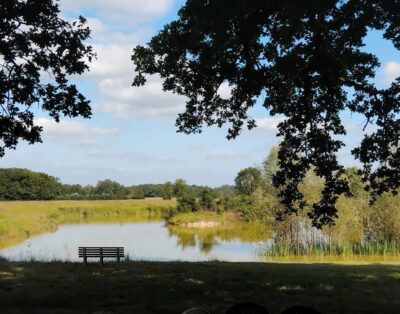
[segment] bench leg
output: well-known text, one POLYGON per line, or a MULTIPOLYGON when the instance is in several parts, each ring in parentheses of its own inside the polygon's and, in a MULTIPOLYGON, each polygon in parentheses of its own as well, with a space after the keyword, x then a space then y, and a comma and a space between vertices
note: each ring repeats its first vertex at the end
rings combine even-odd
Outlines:
POLYGON ((87 264, 87 258, 85 255, 84 260, 84 266, 88 265, 87 264))

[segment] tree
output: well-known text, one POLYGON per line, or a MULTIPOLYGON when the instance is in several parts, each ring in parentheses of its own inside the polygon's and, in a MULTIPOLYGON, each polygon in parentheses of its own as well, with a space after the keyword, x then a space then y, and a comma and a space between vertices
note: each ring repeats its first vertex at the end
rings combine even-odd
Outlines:
POLYGON ((59 183, 57 178, 50 176, 44 173, 36 172, 26 169, 10 168, 8 169, 0 169, 0 199, 5 200, 47 200, 54 199, 60 195, 61 189, 61 184, 59 183))
POLYGON ((373 198, 387 190, 395 193, 400 184, 400 124, 399 117, 400 77, 386 89, 379 89, 371 81, 379 64, 378 58, 364 49, 364 39, 369 30, 381 30, 385 39, 391 40, 396 48, 400 49, 400 2, 383 0, 370 2, 361 0, 297 1, 264 0, 260 1, 222 0, 188 0, 179 12, 178 19, 168 24, 146 46, 135 46, 132 57, 137 73, 133 82, 134 87, 146 84, 146 75, 159 74, 163 80, 164 90, 187 96, 186 110, 178 116, 176 123, 179 131, 185 133, 201 132, 202 126, 229 124, 228 138, 235 138, 245 125, 250 129, 257 125, 247 111, 261 98, 264 106, 272 116, 280 114, 287 118, 278 125, 278 135, 284 138, 279 147, 279 170, 274 177, 274 185, 280 188, 280 198, 284 206, 282 218, 307 207, 307 203, 298 187, 311 167, 316 174, 324 179, 324 185, 320 200, 312 205, 309 215, 315 226, 333 225, 337 214, 335 203, 340 195, 350 195, 348 184, 343 176, 344 168, 337 160, 337 151, 345 145, 338 137, 347 134, 340 115, 345 110, 365 116, 365 125, 374 124, 377 130, 365 135, 360 145, 351 152, 363 164, 362 177, 373 198), (220 96, 219 89, 224 85, 231 86, 231 97, 220 96))
POLYGON ((77 89, 75 85, 68 82, 68 75, 81 74, 88 69, 87 62, 91 61, 94 56, 91 47, 83 44, 90 34, 89 28, 85 27, 86 20, 82 17, 71 23, 60 18, 60 11, 56 0, 31 0, 27 1, 13 0, 2 0, 0 4, 0 157, 4 156, 6 148, 15 149, 19 140, 24 140, 30 143, 41 142, 41 135, 42 127, 35 124, 33 107, 38 106, 58 122, 61 115, 71 117, 81 116, 88 118, 91 114, 89 102, 77 89), (46 78, 46 73, 50 76, 51 80, 46 78))
POLYGON ((102 180, 98 181, 94 189, 94 192, 95 196, 100 197, 107 199, 113 199, 124 198, 126 195, 128 191, 122 185, 115 181, 113 181, 109 179, 104 179, 106 180, 102 180))
POLYGON ((168 181, 164 183, 163 188, 163 199, 172 199, 174 188, 173 184, 170 182, 168 181))
POLYGON ((260 170, 254 167, 249 167, 239 171, 239 172, 235 179, 235 187, 236 189, 240 194, 251 195, 256 189, 259 186, 261 178, 261 174, 260 170))
POLYGON ((207 189, 203 189, 200 194, 199 203, 200 207, 205 210, 215 210, 216 208, 216 193, 210 188, 205 188, 207 189))
POLYGON ((185 196, 187 188, 186 181, 182 179, 176 179, 174 183, 173 192, 174 196, 178 198, 181 198, 185 196))

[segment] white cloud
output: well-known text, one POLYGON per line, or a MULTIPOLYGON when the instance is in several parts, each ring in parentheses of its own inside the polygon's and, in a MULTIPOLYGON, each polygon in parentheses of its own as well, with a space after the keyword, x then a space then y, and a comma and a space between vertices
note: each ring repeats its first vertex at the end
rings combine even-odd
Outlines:
POLYGON ((386 63, 383 69, 383 79, 385 83, 390 83, 394 81, 397 77, 400 77, 400 63, 392 61, 387 63, 386 63))
POLYGON ((242 157, 246 156, 247 154, 245 153, 229 149, 221 149, 219 150, 214 150, 209 153, 206 157, 210 159, 230 159, 242 157))
POLYGON ((122 45, 126 44, 130 46, 128 50, 130 52, 135 44, 139 43, 151 37, 151 33, 150 29, 141 27, 139 28, 136 27, 128 32, 122 32, 118 26, 113 23, 106 23, 102 20, 98 18, 87 18, 87 24, 91 31, 90 39, 90 43, 92 44, 117 44, 122 45))
POLYGON ((64 0, 60 2, 61 4, 61 9, 65 12, 72 12, 76 14, 81 14, 85 10, 92 15, 97 16, 117 22, 122 22, 134 24, 146 21, 150 21, 163 16, 170 10, 175 2, 175 0, 64 0))
POLYGON ((44 136, 51 138, 58 139, 67 139, 71 140, 76 143, 89 145, 95 143, 97 138, 101 136, 112 136, 118 134, 121 130, 118 128, 111 128, 109 129, 92 126, 75 121, 69 120, 61 120, 58 124, 56 121, 46 118, 41 117, 35 119, 35 124, 43 127, 43 132, 44 136))
POLYGON ((98 147, 94 147, 88 151, 88 155, 92 157, 101 158, 119 159, 121 163, 122 162, 128 162, 128 164, 133 164, 141 163, 148 164, 159 163, 163 164, 167 163, 168 164, 177 163, 181 164, 182 160, 177 158, 160 155, 149 154, 141 152, 131 151, 110 151, 109 149, 105 149, 98 147))
POLYGON ((229 99, 232 95, 232 93, 233 87, 231 86, 226 82, 223 82, 219 87, 217 91, 217 94, 223 99, 229 99))
POLYGON ((279 123, 285 120, 281 117, 277 118, 273 117, 269 117, 267 118, 261 119, 257 119, 256 122, 257 127, 256 130, 275 131, 276 131, 279 123))
POLYGON ((143 87, 132 87, 133 78, 135 74, 134 70, 134 66, 131 60, 132 45, 126 44, 114 44, 94 44, 93 47, 97 54, 97 59, 92 62, 89 73, 84 76, 87 79, 95 80, 97 85, 97 91, 101 100, 96 104, 96 108, 113 115, 118 118, 133 119, 173 115, 183 111, 185 104, 185 98, 162 90, 162 82, 160 78, 155 76, 148 77, 148 82, 143 87))
POLYGON ((135 66, 131 60, 131 56, 133 49, 137 44, 148 40, 152 34, 143 21, 155 19, 165 15, 170 8, 175 4, 176 0, 137 0, 133 1, 123 0, 108 1, 104 0, 85 0, 79 1, 67 0, 62 3, 63 13, 74 12, 85 14, 85 10, 89 13, 88 24, 92 31, 91 38, 91 44, 98 57, 90 65, 90 71, 81 77, 75 77, 79 80, 84 79, 96 83, 97 87, 96 91, 98 100, 94 105, 96 109, 111 114, 115 117, 126 119, 134 119, 173 115, 183 111, 185 104, 185 99, 170 92, 163 92, 162 87, 162 80, 158 77, 150 77, 146 85, 139 88, 132 86, 135 66))
POLYGON ((139 88, 131 86, 126 79, 116 78, 104 79, 99 84, 99 89, 105 100, 102 104, 103 110, 114 115, 119 118, 133 119, 171 115, 175 115, 183 110, 185 102, 183 97, 174 94, 170 92, 164 92, 162 89, 162 83, 160 79, 152 77, 145 86, 139 88))
POLYGON ((90 66, 90 72, 86 75, 90 77, 95 77, 101 79, 113 77, 123 77, 127 79, 129 84, 130 84, 133 78, 134 72, 134 66, 131 60, 132 45, 110 44, 94 44, 93 48, 97 55, 97 59, 93 60, 90 66))

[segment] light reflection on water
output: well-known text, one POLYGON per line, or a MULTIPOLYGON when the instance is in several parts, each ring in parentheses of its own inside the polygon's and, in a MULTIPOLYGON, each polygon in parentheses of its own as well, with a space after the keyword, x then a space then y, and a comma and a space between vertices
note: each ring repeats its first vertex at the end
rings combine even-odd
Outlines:
POLYGON ((125 246, 125 253, 133 260, 170 261, 174 260, 187 261, 203 261, 212 260, 235 261, 260 261, 264 260, 257 253, 265 243, 267 236, 264 232, 254 236, 255 227, 249 224, 246 228, 224 227, 204 229, 169 228, 165 226, 163 222, 147 222, 116 224, 83 224, 61 225, 54 233, 47 233, 30 238, 19 244, 0 251, 0 255, 11 260, 30 260, 49 261, 53 260, 70 261, 78 261, 78 246, 125 246))

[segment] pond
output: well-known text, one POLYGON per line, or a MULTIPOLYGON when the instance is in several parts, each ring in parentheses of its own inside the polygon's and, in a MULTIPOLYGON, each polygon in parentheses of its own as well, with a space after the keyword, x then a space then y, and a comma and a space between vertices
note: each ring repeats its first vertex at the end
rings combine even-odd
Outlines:
POLYGON ((32 237, 17 245, 0 250, 0 255, 10 260, 67 261, 78 261, 78 246, 124 246, 126 255, 133 260, 166 261, 207 261, 211 260, 230 261, 262 261, 261 251, 268 241, 271 235, 266 229, 265 225, 258 223, 233 223, 211 228, 187 228, 166 226, 163 221, 145 221, 147 222, 100 224, 69 224, 59 226, 55 232, 47 233, 32 237))

